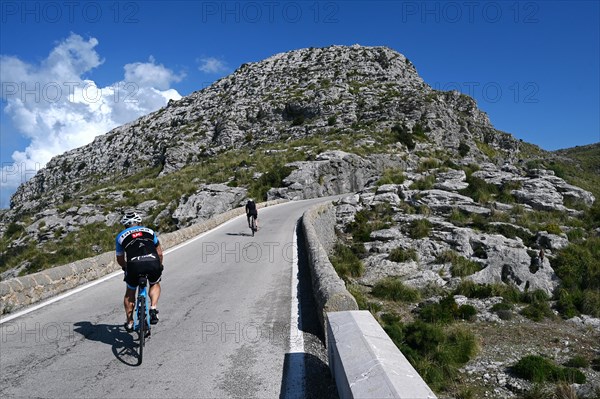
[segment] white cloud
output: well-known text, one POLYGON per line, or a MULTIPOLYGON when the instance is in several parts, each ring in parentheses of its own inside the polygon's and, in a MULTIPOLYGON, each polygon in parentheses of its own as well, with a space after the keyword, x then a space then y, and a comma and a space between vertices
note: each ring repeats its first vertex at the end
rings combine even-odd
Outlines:
POLYGON ((160 90, 167 90, 170 86, 172 82, 178 82, 182 80, 183 75, 176 75, 170 70, 161 65, 155 65, 153 56, 152 58, 151 56, 148 63, 134 63, 125 65, 125 81, 130 82, 136 82, 141 87, 153 87, 160 90))
POLYGON ((208 57, 206 58, 202 58, 198 61, 200 62, 199 70, 206 73, 214 74, 218 74, 228 72, 229 68, 227 64, 222 60, 212 57, 208 57))
POLYGON ((95 137, 123 124, 156 110, 165 105, 171 99, 180 99, 181 95, 169 86, 174 82, 178 82, 184 77, 159 64, 151 57, 147 63, 132 63, 124 66, 124 79, 106 87, 98 87, 94 81, 83 79, 84 75, 102 64, 103 60, 95 50, 98 42, 94 37, 87 40, 76 34, 71 34, 67 39, 57 44, 45 60, 36 65, 30 64, 11 56, 0 56, 0 81, 2 85, 1 98, 6 104, 4 112, 10 119, 12 127, 31 141, 23 151, 15 151, 12 156, 13 165, 3 165, 0 183, 0 207, 8 206, 8 198, 20 184, 33 175, 34 171, 42 167, 54 156, 74 148, 90 143, 95 137))

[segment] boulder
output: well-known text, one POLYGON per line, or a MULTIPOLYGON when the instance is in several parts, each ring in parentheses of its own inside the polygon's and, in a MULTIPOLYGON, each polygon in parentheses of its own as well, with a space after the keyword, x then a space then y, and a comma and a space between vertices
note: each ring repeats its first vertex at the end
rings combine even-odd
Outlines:
POLYGON ((235 187, 231 187, 221 184, 212 184, 208 185, 201 185, 197 191, 193 194, 180 200, 179 204, 173 213, 172 218, 176 220, 179 228, 186 227, 199 222, 210 219, 214 215, 219 214, 240 206, 245 198, 247 193, 245 189, 235 187))
POLYGON ((271 189, 268 193, 268 199, 284 198, 294 200, 313 198, 359 191, 363 189, 380 174, 371 162, 357 155, 336 150, 322 153, 318 155, 315 161, 301 161, 286 165, 296 169, 287 177, 283 181, 285 187, 271 189))

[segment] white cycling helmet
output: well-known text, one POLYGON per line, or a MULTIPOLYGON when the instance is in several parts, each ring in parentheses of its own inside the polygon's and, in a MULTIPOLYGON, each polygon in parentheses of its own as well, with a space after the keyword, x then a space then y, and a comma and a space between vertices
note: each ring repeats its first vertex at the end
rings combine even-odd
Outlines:
POLYGON ((123 216, 120 221, 123 225, 127 226, 134 225, 141 223, 142 219, 140 215, 137 212, 133 211, 127 211, 123 216))

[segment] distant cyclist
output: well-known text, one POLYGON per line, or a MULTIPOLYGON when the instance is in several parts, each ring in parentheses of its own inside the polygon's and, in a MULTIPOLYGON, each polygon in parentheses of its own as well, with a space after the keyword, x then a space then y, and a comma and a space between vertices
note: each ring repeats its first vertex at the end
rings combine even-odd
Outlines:
POLYGON ((258 230, 258 218, 257 220, 258 214, 256 204, 252 198, 251 198, 247 200, 246 207, 245 207, 248 223, 248 228, 252 228, 250 221, 251 216, 254 219, 256 230, 258 230))
POLYGON ((147 274, 150 287, 149 292, 151 303, 149 312, 151 324, 158 324, 157 309, 156 309, 160 294, 160 283, 163 267, 163 253, 157 235, 152 229, 141 226, 141 216, 135 212, 128 212, 122 217, 121 222, 126 228, 116 236, 116 257, 119 264, 125 272, 126 290, 124 300, 124 305, 126 316, 125 328, 129 333, 133 328, 133 312, 135 305, 135 296, 138 280, 140 274, 147 274))

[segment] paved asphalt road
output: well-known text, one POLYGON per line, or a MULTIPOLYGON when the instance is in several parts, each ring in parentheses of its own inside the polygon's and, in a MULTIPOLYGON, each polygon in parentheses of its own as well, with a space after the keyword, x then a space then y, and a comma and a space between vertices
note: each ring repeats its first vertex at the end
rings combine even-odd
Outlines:
MULTIPOLYGON (((319 384, 331 387, 330 381, 311 381, 315 373, 329 379, 326 367, 317 355, 302 354, 307 346, 318 347, 320 342, 310 334, 298 334, 295 326, 298 320, 294 298, 298 283, 293 260, 298 258, 294 244, 297 222, 305 210, 322 199, 288 203, 259 210, 260 230, 254 238, 250 236, 245 217, 237 218, 166 254, 161 296, 158 308, 160 321, 153 329, 151 338, 146 342, 143 365, 137 366, 136 334, 127 334, 122 327, 125 315, 121 304, 125 286, 120 275, 30 313, 0 324, 0 397, 97 398, 274 398, 319 397, 319 384), (305 364, 310 364, 310 370, 305 372, 305 364)), ((309 311, 300 328, 305 331, 312 329, 318 335, 309 311)), ((303 287, 300 283, 298 297, 311 298, 306 293, 306 272, 303 287)))

